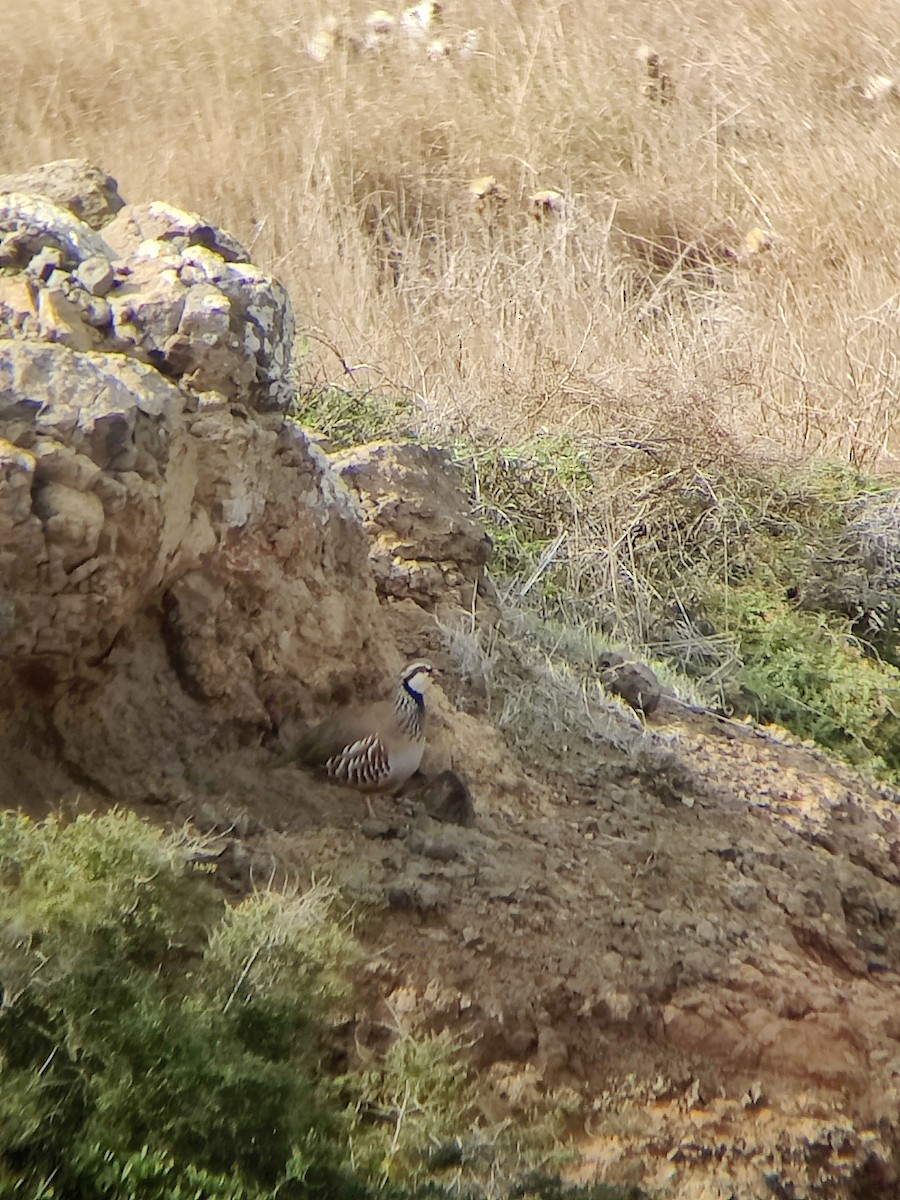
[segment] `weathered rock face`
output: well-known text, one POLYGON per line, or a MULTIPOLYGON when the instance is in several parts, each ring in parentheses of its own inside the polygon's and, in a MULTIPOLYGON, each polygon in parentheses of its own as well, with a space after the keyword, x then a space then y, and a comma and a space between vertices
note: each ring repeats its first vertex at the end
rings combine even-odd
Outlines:
POLYGON ((276 415, 251 419, 219 403, 200 402, 147 366, 120 355, 77 352, 61 345, 0 341, 0 580, 2 639, 0 682, 6 699, 41 701, 81 773, 127 799, 148 794, 148 771, 123 771, 123 763, 157 757, 155 772, 175 786, 191 757, 171 753, 176 726, 183 737, 225 719, 263 730, 317 693, 329 691, 336 659, 379 676, 385 661, 368 640, 379 628, 378 607, 366 565, 367 544, 357 507, 299 431, 276 415))
POLYGON ((461 474, 446 450, 414 444, 373 443, 333 455, 331 461, 345 483, 356 493, 364 510, 370 542, 370 557, 379 595, 383 597, 410 598, 429 612, 446 613, 454 607, 470 613, 478 606, 482 618, 497 615, 497 594, 484 569, 493 552, 491 540, 481 525, 472 517, 461 474))
MULTIPOLYGON (((0 341, 0 419, 5 436, 3 511, 7 530, 4 587, 17 601, 17 617, 4 645, 7 659, 48 654, 61 681, 73 677, 84 662, 99 659, 148 597, 166 590, 189 591, 192 569, 201 564, 208 573, 211 561, 238 532, 250 536, 262 518, 286 525, 268 548, 280 570, 301 545, 294 526, 306 508, 318 507, 304 545, 326 574, 342 574, 363 568, 366 544, 353 500, 334 484, 326 505, 327 463, 309 447, 295 427, 276 418, 256 423, 232 414, 224 402, 198 404, 152 368, 119 355, 74 352, 63 346, 0 341)), ((308 611, 303 615, 312 641, 323 635, 308 611)), ((240 551, 229 546, 230 569, 240 567, 240 551)))
POLYGON ((152 365, 172 380, 182 380, 195 392, 223 392, 230 400, 264 411, 285 409, 292 395, 288 369, 295 328, 290 301, 281 285, 248 262, 246 253, 229 234, 214 230, 199 217, 159 204, 123 209, 100 236, 68 211, 37 195, 14 190, 0 198, 0 266, 11 270, 0 278, 0 336, 56 342, 78 351, 113 351, 152 365))
POLYGON ((0 424, 5 438, 3 510, 3 590, 13 599, 14 619, 3 640, 6 662, 43 661, 61 679, 72 678, 83 662, 101 657, 149 592, 162 581, 165 569, 159 556, 184 530, 164 536, 164 481, 173 434, 184 408, 184 396, 151 368, 109 355, 79 355, 65 347, 0 341, 0 424), (120 539, 112 525, 118 512, 127 523, 134 554, 119 553, 120 539))
MULTIPOLYGON (((95 232, 46 199, 16 193, 0 199, 0 252, 9 271, 0 282, 0 446, 0 686, 8 738, 16 720, 38 713, 60 740, 62 756, 85 779, 124 800, 184 791, 199 747, 223 721, 258 734, 354 681, 363 690, 396 666, 368 570, 368 544, 358 504, 302 432, 278 413, 256 414, 241 404, 282 405, 286 396, 292 321, 287 295, 257 268, 235 260, 235 243, 190 215, 160 206, 123 220, 161 237, 140 243, 123 262, 95 232)), ((0 749, 13 779, 14 747, 0 749)))
POLYGON ((15 191, 41 195, 68 211, 91 228, 99 231, 125 204, 119 193, 116 180, 84 159, 65 159, 39 165, 16 175, 0 175, 0 193, 15 191))

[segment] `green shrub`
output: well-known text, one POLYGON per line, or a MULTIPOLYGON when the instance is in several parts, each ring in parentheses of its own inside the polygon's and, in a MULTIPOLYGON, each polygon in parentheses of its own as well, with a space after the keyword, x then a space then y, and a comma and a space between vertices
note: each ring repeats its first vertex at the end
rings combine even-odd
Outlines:
POLYGON ((465 1071, 451 1037, 444 1033, 418 1038, 399 1036, 382 1056, 349 1082, 356 1096, 354 1142, 355 1156, 385 1180, 415 1178, 423 1173, 423 1168, 440 1169, 442 1156, 435 1157, 435 1149, 455 1145, 457 1136, 468 1123, 467 1117, 474 1101, 465 1071))
POLYGON ((256 896, 229 910, 200 872, 188 866, 185 840, 162 835, 132 814, 115 813, 66 823, 54 817, 38 825, 11 813, 0 816, 0 978, 4 994, 0 1020, 0 1180, 24 1194, 50 1179, 53 1196, 155 1194, 248 1195, 292 1181, 297 1195, 360 1193, 343 1180, 338 1166, 347 1132, 318 1070, 323 1035, 340 995, 339 968, 346 942, 327 915, 328 897, 320 891, 305 897, 256 896), (136 1184, 138 1170, 154 1182, 136 1184))
POLYGON ((844 622, 821 613, 799 611, 775 592, 746 586, 729 591, 727 614, 710 598, 707 611, 727 625, 739 642, 743 663, 730 683, 729 697, 737 708, 761 721, 777 723, 843 756, 848 761, 875 771, 900 772, 900 671, 867 656, 844 622))
POLYGON ((412 1200, 449 1195, 496 1200, 511 1194, 524 1164, 545 1156, 549 1133, 542 1131, 531 1151, 521 1149, 531 1131, 518 1130, 512 1148, 495 1131, 478 1129, 468 1075, 449 1036, 399 1037, 358 1071, 339 1076, 329 1072, 336 1044, 331 1034, 345 1007, 346 968, 354 947, 330 914, 334 896, 321 886, 303 895, 260 893, 229 907, 190 856, 196 845, 185 836, 164 835, 129 813, 36 822, 9 812, 0 818, 0 1200, 372 1200, 412 1200))

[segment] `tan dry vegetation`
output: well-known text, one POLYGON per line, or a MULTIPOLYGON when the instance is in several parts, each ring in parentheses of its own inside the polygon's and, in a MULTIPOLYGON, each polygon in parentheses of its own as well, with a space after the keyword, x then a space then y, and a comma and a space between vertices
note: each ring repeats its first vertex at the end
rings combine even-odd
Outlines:
POLYGON ((489 7, 470 0, 447 0, 440 38, 460 48, 469 29, 479 32, 475 53, 431 53, 395 29, 376 52, 359 51, 369 7, 265 0, 119 0, 109 5, 10 0, 0 58, 6 96, 0 117, 0 171, 77 153, 105 165, 131 201, 161 197, 223 221, 289 286, 311 342, 305 370, 320 378, 390 385, 415 396, 427 422, 490 424, 518 438, 539 426, 641 435, 676 429, 713 440, 723 431, 791 453, 830 453, 883 464, 900 452, 892 424, 896 395, 900 278, 896 233, 900 225, 900 105, 895 90, 871 82, 900 75, 900 11, 894 1, 696 0, 677 6, 618 0, 499 0, 489 7), (498 196, 473 196, 471 181, 491 174, 498 196), (325 30, 324 62, 313 62, 306 45, 325 30), (566 201, 550 207, 532 199, 552 188, 566 201))

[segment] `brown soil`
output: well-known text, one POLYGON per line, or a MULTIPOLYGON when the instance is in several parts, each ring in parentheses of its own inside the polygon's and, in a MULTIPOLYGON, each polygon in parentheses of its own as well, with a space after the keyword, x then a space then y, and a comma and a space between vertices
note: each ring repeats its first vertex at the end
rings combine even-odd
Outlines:
MULTIPOLYGON (((403 799, 375 798, 373 820, 360 796, 313 779, 294 767, 272 770, 269 750, 239 741, 198 748, 198 791, 144 809, 153 818, 178 823, 189 817, 225 845, 219 876, 238 894, 251 885, 332 876, 358 906, 358 929, 372 956, 360 974, 355 1041, 360 1045, 382 1043, 392 1031, 450 1029, 467 1045, 480 1077, 486 1116, 522 1118, 550 1097, 587 1114, 575 1178, 641 1182, 678 1197, 768 1196, 776 1180, 793 1181, 798 1196, 896 1196, 900 1083, 900 819, 895 796, 786 735, 697 713, 665 699, 651 724, 651 743, 631 765, 581 753, 525 768, 488 725, 443 703, 425 769, 453 766, 469 781, 477 813, 473 828, 439 823, 423 814, 413 787, 403 799)), ((57 769, 40 790, 72 795, 57 769)), ((86 789, 77 806, 97 804, 86 789)))

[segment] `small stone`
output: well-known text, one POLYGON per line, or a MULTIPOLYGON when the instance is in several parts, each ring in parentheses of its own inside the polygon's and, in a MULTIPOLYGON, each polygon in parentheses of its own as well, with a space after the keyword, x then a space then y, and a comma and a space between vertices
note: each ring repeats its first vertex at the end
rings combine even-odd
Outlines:
POLYGON ((427 882, 419 881, 414 883, 401 883, 388 886, 385 891, 385 896, 390 907, 398 910, 424 913, 433 911, 440 907, 442 902, 442 891, 435 885, 427 882))
POLYGON ((456 846, 444 841, 427 842, 422 848, 422 852, 424 856, 436 861, 443 862, 450 862, 460 857, 460 851, 456 846))
POLYGON ((374 840, 383 839, 390 839, 399 836, 399 828, 387 821, 376 818, 370 818, 362 822, 360 830, 364 837, 374 840))
POLYGON ((429 839, 420 832, 414 830, 408 839, 407 844, 410 853, 414 855, 420 855, 435 861, 448 862, 460 857, 460 852, 458 848, 449 842, 442 840, 429 839))
POLYGON ((115 278, 115 273, 112 265, 109 260, 101 256, 92 256, 81 263, 75 271, 75 275, 78 281, 85 290, 93 296, 100 297, 106 296, 111 289, 115 278))
POLYGON ((416 793, 416 798, 420 800, 426 813, 437 821, 471 828, 475 823, 475 811, 471 793, 465 781, 455 771, 447 770, 426 779, 416 793))
POLYGON ((72 275, 67 271, 63 269, 54 269, 46 281, 48 289, 55 289, 64 293, 67 297, 72 289, 72 275))
POLYGON ((27 272, 42 282, 47 282, 55 270, 61 269, 64 264, 64 256, 61 250, 52 246, 44 246, 31 259, 27 268, 27 272))
POLYGON ((38 301, 39 326, 42 337, 48 341, 60 343, 74 350, 81 351, 91 350, 96 342, 90 328, 83 320, 79 308, 59 289, 44 288, 39 290, 38 301))
POLYGON ((97 550, 105 519, 103 504, 93 492, 84 492, 56 482, 49 481, 35 488, 33 495, 33 510, 43 523, 45 538, 49 548, 59 556, 65 570, 69 571, 94 556, 97 550))
POLYGON ((86 293, 81 293, 85 300, 78 304, 84 321, 93 328, 100 329, 108 329, 112 323, 112 308, 105 299, 98 297, 88 297, 86 293))
POLYGON ((619 697, 634 710, 649 716, 657 709, 661 696, 661 686, 655 673, 644 663, 627 661, 622 654, 610 650, 599 659, 598 666, 601 682, 606 690, 619 697))

